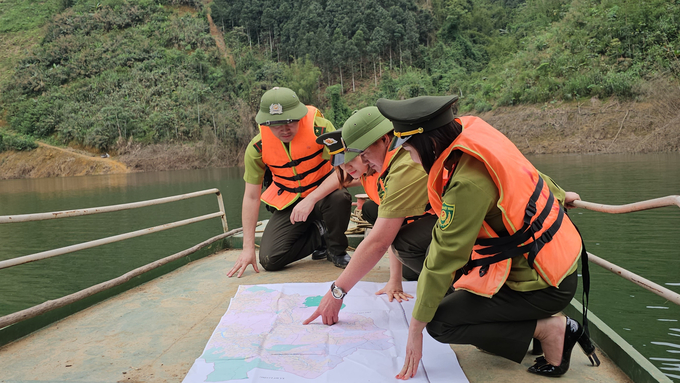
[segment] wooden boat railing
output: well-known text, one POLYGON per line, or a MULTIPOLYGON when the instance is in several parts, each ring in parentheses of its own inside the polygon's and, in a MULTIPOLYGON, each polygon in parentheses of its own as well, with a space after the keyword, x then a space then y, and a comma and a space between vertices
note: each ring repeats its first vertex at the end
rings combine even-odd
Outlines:
POLYGON ((191 254, 213 243, 241 232, 241 228, 229 231, 221 192, 217 189, 208 189, 202 191, 156 199, 109 206, 66 211, 7 216, 0 216, 0 224, 48 220, 112 212, 133 209, 179 201, 212 194, 216 194, 219 210, 218 212, 144 229, 51 250, 6 260, 0 262, 0 269, 8 268, 35 261, 141 236, 214 218, 221 218, 223 233, 213 237, 190 248, 135 269, 121 276, 90 287, 69 295, 53 300, 4 316, 0 318, 0 329, 37 316, 84 299, 98 293, 120 285, 135 277, 191 254))
MULTIPOLYGON (((198 244, 191 248, 133 270, 121 276, 55 300, 51 300, 15 313, 0 317, 0 329, 47 312, 70 304, 100 292, 122 284, 134 277, 191 254, 208 245, 241 232, 241 228, 229 231, 221 192, 217 189, 208 189, 203 191, 132 203, 76 210, 9 216, 0 216, 0 224, 47 220, 111 212, 132 209, 178 201, 216 193, 219 208, 218 212, 100 239, 11 259, 0 261, 0 269, 6 268, 102 245, 157 232, 214 218, 221 217, 223 233, 198 244)), ((674 205, 680 207, 680 196, 668 196, 661 198, 623 205, 603 205, 579 200, 572 202, 573 206, 606 213, 618 214, 674 205)), ((680 295, 668 289, 588 252, 590 261, 680 306, 680 295)))
MULTIPOLYGON (((576 207, 601 212, 615 214, 619 214, 639 211, 668 206, 676 206, 680 207, 680 196, 675 195, 665 197, 637 202, 623 205, 609 205, 593 203, 580 200, 574 201, 570 204, 576 207)), ((589 260, 619 276, 660 296, 675 304, 680 305, 680 294, 674 292, 649 280, 627 270, 588 252, 589 260)))

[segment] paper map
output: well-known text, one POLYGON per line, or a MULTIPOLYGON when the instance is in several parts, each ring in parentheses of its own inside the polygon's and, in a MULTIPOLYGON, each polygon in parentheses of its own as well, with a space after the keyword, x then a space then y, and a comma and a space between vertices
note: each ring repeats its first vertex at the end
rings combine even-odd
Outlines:
MULTIPOLYGON (((203 353, 195 362, 183 382, 348 382, 395 382, 395 376, 402 368, 409 322, 415 300, 399 303, 395 301, 389 302, 385 295, 376 296, 375 292, 383 287, 384 283, 359 282, 345 298, 338 323, 332 326, 323 325, 320 318, 306 326, 301 323, 312 314, 329 288, 331 283, 299 283, 240 286, 228 309, 210 338, 203 353)), ((468 382, 450 346, 435 341, 424 331, 423 358, 417 374, 410 382, 468 382)), ((415 297, 416 282, 404 282, 404 290, 415 297)))

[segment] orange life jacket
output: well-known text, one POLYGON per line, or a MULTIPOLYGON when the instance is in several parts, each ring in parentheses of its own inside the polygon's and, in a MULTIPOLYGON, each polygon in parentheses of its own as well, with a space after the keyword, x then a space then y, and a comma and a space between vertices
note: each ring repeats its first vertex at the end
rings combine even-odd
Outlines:
POLYGON ((379 205, 380 205, 380 195, 379 190, 384 190, 384 182, 381 176, 388 168, 391 160, 396 153, 400 149, 398 148, 387 152, 383 164, 383 172, 381 173, 376 172, 370 176, 365 176, 365 175, 360 178, 361 183, 366 193, 372 201, 379 205))
POLYGON ((459 150, 483 162, 499 191, 498 207, 502 213, 503 224, 509 235, 499 237, 487 222, 483 223, 472 251, 470 259, 463 269, 464 275, 454 284, 455 288, 469 291, 482 296, 491 297, 505 284, 511 268, 511 258, 523 255, 531 266, 549 285, 557 287, 577 261, 581 252, 581 239, 579 233, 534 167, 519 151, 511 141, 501 133, 479 118, 467 116, 459 118, 463 131, 435 162, 428 176, 428 194, 431 205, 438 214, 444 215, 447 211, 442 211, 442 194, 448 181, 445 176, 444 162, 454 150, 459 150))
POLYGON ((268 126, 260 125, 260 129, 262 140, 262 160, 271 170, 273 181, 271 185, 262 193, 261 200, 279 210, 284 209, 300 198, 304 198, 323 182, 333 171, 330 161, 321 158, 325 145, 316 143, 316 136, 314 132, 314 117, 323 115, 314 106, 307 106, 308 112, 299 122, 298 130, 292 141, 288 144, 289 148, 273 134, 268 126))

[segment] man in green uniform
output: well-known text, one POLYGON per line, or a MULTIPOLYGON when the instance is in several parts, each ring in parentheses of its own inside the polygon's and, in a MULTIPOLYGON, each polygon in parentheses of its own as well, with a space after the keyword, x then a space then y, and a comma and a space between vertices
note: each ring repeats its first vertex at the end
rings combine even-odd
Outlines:
POLYGON ((243 242, 243 251, 227 275, 240 277, 249 265, 258 273, 255 251, 255 230, 261 198, 274 211, 262 237, 259 255, 262 266, 269 271, 279 270, 288 264, 312 254, 312 259, 326 259, 343 269, 350 260, 346 252, 347 240, 345 234, 351 210, 351 197, 345 188, 339 189, 337 177, 329 176, 332 171, 327 150, 315 142, 317 137, 326 131, 331 131, 335 128, 316 108, 302 104, 293 90, 276 87, 266 92, 262 98, 256 120, 260 127, 260 132, 249 144, 245 153, 245 169, 244 180, 246 184, 242 208, 243 242), (271 171, 273 182, 262 192, 263 181, 267 167, 271 171))

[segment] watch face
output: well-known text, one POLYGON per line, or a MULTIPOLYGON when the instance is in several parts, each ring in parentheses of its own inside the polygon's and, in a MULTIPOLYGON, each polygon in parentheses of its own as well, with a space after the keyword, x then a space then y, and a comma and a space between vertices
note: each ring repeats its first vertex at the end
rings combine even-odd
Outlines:
POLYGON ((346 294, 342 289, 334 285, 336 284, 334 282, 331 287, 331 292, 334 298, 338 299, 342 299, 346 294))

